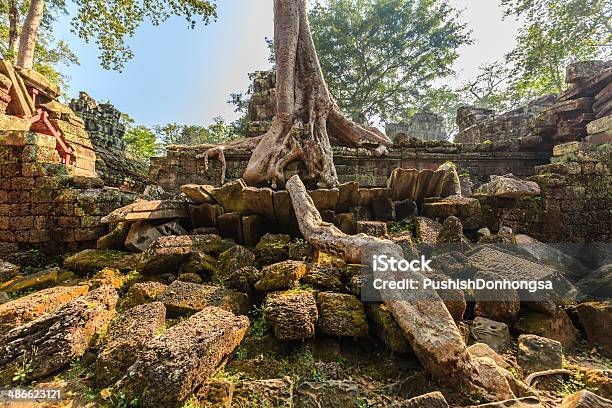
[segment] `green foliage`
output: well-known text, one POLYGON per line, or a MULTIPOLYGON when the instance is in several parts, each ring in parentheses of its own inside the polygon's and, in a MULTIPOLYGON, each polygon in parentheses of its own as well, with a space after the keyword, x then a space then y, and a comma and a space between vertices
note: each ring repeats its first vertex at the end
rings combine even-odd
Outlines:
MULTIPOLYGON (((69 79, 58 70, 60 66, 68 66, 74 64, 79 64, 78 57, 63 40, 57 40, 53 35, 53 26, 57 21, 58 16, 66 13, 65 2, 61 0, 46 0, 46 11, 38 31, 37 42, 35 46, 34 63, 34 69, 65 90, 69 79)), ((10 26, 8 1, 1 1, 0 6, 0 52, 2 59, 14 61, 18 50, 9 48, 9 34, 10 26)), ((19 17, 21 23, 27 13, 30 2, 29 0, 15 0, 19 17)))
POLYGON ((612 2, 605 0, 501 0, 507 16, 521 17, 525 21, 520 30, 516 47, 507 55, 506 60, 513 68, 513 79, 512 87, 518 97, 527 98, 551 92, 561 92, 564 87, 565 68, 567 64, 574 61, 598 58, 609 59, 612 55, 612 27, 609 22, 612 17, 612 2))
MULTIPOLYGON (((313 35, 324 74, 331 91, 343 109, 356 121, 367 122, 376 117, 384 121, 403 117, 407 109, 419 109, 427 100, 427 94, 432 88, 432 82, 453 73, 451 66, 458 56, 457 50, 459 46, 470 42, 469 33, 458 18, 458 12, 444 1, 436 0, 413 1, 409 0, 331 0, 316 2, 310 13, 313 35)), ((429 101, 435 100, 434 95, 429 95, 429 101)))
POLYGON ((232 133, 232 127, 225 122, 223 118, 217 117, 213 119, 213 123, 207 127, 194 125, 181 125, 174 123, 167 124, 163 126, 157 126, 153 129, 157 137, 161 142, 162 146, 177 145, 222 144, 234 139, 238 136, 232 133))
POLYGON ((166 20, 172 15, 186 18, 188 27, 193 29, 196 25, 196 17, 200 17, 204 24, 208 24, 212 19, 216 19, 216 5, 206 0, 109 0, 102 1, 94 0, 75 0, 77 7, 77 12, 72 21, 72 31, 87 42, 94 41, 100 49, 100 59, 102 67, 109 69, 121 70, 126 62, 133 57, 133 52, 125 42, 126 37, 133 37, 137 29, 145 20, 154 25, 158 25, 166 20))
POLYGON ((33 359, 37 352, 36 347, 33 347, 29 356, 25 357, 24 358, 21 364, 17 369, 12 377, 12 381, 19 384, 23 384, 26 383, 27 376, 33 372, 33 370, 31 366, 33 359))
POLYGON ((124 139, 127 143, 129 152, 133 155, 142 160, 146 160, 157 155, 160 149, 155 133, 150 128, 140 125, 128 129, 124 135, 124 139))

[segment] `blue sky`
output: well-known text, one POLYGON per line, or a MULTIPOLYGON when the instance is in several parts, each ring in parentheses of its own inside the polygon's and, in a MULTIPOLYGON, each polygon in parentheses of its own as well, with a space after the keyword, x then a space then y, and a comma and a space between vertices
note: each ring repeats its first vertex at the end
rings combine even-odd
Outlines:
MULTIPOLYGON (((129 43, 135 55, 134 59, 127 63, 123 72, 106 71, 99 66, 96 44, 87 44, 70 33, 68 18, 61 20, 61 27, 56 33, 56 37, 65 39, 77 54, 82 64, 61 69, 70 77, 69 96, 76 96, 81 89, 100 101, 110 100, 116 107, 132 116, 137 123, 151 126, 170 122, 208 125, 216 115, 231 120, 237 116, 226 102, 230 93, 248 88, 248 72, 269 68, 268 51, 264 38, 273 36, 272 0, 217 0, 219 20, 207 26, 199 25, 193 30, 187 28, 184 19, 173 18, 157 27, 145 23, 129 43)), ((496 60, 513 47, 517 25, 513 20, 502 21, 499 0, 449 0, 453 4, 464 11, 462 18, 472 27, 475 44, 459 49, 461 56, 455 65, 459 76, 443 81, 455 84, 475 75, 479 65, 496 60)))

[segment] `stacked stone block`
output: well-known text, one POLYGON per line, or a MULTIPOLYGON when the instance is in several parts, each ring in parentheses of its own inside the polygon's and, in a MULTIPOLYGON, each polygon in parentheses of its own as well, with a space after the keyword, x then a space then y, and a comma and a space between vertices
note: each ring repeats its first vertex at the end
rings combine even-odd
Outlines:
POLYGON ((423 111, 415 114, 406 121, 398 124, 396 123, 388 123, 385 127, 385 131, 388 137, 392 139, 399 133, 401 132, 409 136, 422 140, 447 140, 448 136, 445 129, 443 118, 436 114, 423 111))
POLYGON ((248 113, 249 117, 249 123, 247 131, 247 136, 257 136, 266 133, 270 127, 272 120, 276 113, 276 98, 275 87, 276 83, 275 70, 269 71, 259 71, 255 72, 252 87, 252 95, 250 100, 248 113))
POLYGON ((55 139, 50 136, 23 131, 10 131, 2 130, 0 134, 0 140, 7 140, 10 133, 14 133, 11 137, 15 140, 15 133, 19 134, 23 142, 18 145, 0 145, 0 253, 14 252, 20 249, 35 247, 51 252, 58 252, 68 249, 76 249, 93 243, 106 232, 106 227, 100 224, 100 218, 133 199, 114 188, 104 188, 100 179, 69 175, 67 166, 61 164, 55 146, 55 139))
POLYGON ((11 99, 9 92, 12 85, 11 80, 6 76, 0 73, 0 115, 4 115, 9 104, 11 99))
POLYGON ((99 104, 85 92, 79 92, 79 98, 71 101, 70 106, 80 117, 85 126, 97 158, 96 165, 98 173, 107 185, 120 188, 124 190, 139 192, 143 190, 146 184, 147 172, 146 158, 135 158, 126 151, 127 147, 124 137, 126 128, 121 119, 122 115, 112 104, 99 104))
POLYGON ((514 207, 499 210, 502 224, 511 227, 516 233, 525 233, 545 242, 612 242, 612 144, 594 144, 583 142, 572 142, 556 146, 550 164, 538 167, 535 176, 530 179, 539 183, 542 193, 541 197, 522 199, 514 207))

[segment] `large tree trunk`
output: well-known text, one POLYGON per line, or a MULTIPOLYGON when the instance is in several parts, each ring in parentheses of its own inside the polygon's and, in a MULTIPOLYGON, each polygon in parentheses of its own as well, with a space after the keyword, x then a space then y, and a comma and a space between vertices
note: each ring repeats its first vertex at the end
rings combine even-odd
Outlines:
POLYGON ((15 65, 19 67, 29 69, 33 68, 34 54, 38 30, 43 16, 44 8, 44 0, 32 0, 26 17, 23 26, 20 38, 17 59, 15 65))
POLYGON ((19 11, 17 3, 17 0, 9 0, 8 6, 9 22, 9 34, 8 49, 11 54, 17 51, 19 46, 19 11))
POLYGON ((351 146, 363 146, 380 147, 391 143, 383 134, 378 134, 350 121, 340 112, 329 91, 325 82, 311 34, 307 11, 307 0, 274 0, 274 21, 275 29, 274 38, 276 57, 276 84, 277 112, 270 129, 264 136, 253 152, 243 177, 247 184, 257 186, 270 184, 274 188, 284 186, 283 170, 288 163, 298 160, 304 162, 307 172, 305 179, 321 188, 335 187, 338 183, 328 132, 328 127, 338 139, 351 146))
MULTIPOLYGON (((466 391, 492 401, 513 398, 512 392, 504 371, 496 366, 492 360, 475 358, 467 350, 466 345, 452 317, 436 292, 431 290, 422 289, 418 291, 402 291, 401 295, 396 291, 381 291, 382 298, 398 323, 402 331, 411 344, 415 353, 425 368, 440 381, 456 386, 461 386, 466 391)), ((373 255, 386 255, 399 260, 404 259, 402 249, 392 242, 362 234, 351 236, 344 234, 332 224, 323 222, 303 184, 298 176, 292 176, 286 186, 291 198, 300 229, 306 240, 319 250, 335 255, 350 263, 359 264, 369 264, 373 255)), ((423 279, 417 272, 409 277, 418 280, 423 279)), ((398 280, 407 276, 389 276, 398 280)))

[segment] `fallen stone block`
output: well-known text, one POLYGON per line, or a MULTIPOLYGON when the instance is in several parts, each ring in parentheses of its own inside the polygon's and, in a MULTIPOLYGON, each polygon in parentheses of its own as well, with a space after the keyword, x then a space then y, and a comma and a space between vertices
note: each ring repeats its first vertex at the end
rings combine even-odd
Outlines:
POLYGON ((138 259, 138 255, 131 253, 113 250, 107 250, 87 249, 69 257, 64 260, 64 267, 74 272, 79 275, 84 275, 93 274, 107 267, 124 271, 135 269, 138 259))
POLYGON ((155 240, 164 235, 155 227, 144 221, 137 221, 139 222, 132 223, 128 233, 125 239, 125 247, 133 251, 140 252, 144 252, 155 240))
POLYGON ((124 243, 132 226, 133 225, 127 222, 119 222, 113 230, 107 234, 98 239, 96 245, 96 249, 103 250, 109 249, 120 250, 124 249, 124 243))
POLYGON ((368 335, 369 328, 364 309, 363 304, 353 295, 330 292, 322 292, 317 295, 317 301, 319 312, 319 319, 317 325, 318 329, 323 333, 332 335, 350 337, 364 337, 368 335))
POLYGON ((394 201, 408 200, 415 201, 417 194, 417 183, 419 171, 415 169, 407 169, 397 168, 392 171, 389 181, 389 185, 391 192, 391 196, 394 201))
POLYGON ((264 216, 269 221, 274 221, 275 217, 274 213, 273 198, 273 190, 269 188, 263 188, 247 187, 242 190, 243 194, 250 212, 264 216))
POLYGON ((276 407, 293 408, 293 392, 294 384, 290 377, 285 377, 281 379, 272 379, 248 381, 244 381, 235 388, 233 400, 233 404, 238 407, 243 406, 249 406, 253 401, 257 401, 257 404, 263 407, 276 407))
POLYGON ((359 186, 358 182, 353 181, 340 184, 338 188, 339 194, 335 210, 337 213, 348 212, 351 206, 355 205, 357 198, 356 196, 359 186))
POLYGON ((254 247, 258 243, 268 230, 265 218, 260 215, 251 215, 247 216, 242 216, 242 235, 244 243, 249 246, 254 247))
POLYGON ((180 187, 181 192, 187 196, 191 200, 197 204, 213 204, 215 201, 211 194, 212 190, 216 187, 209 185, 187 184, 180 187))
POLYGON ((318 318, 318 313, 316 304, 312 291, 296 291, 276 292, 268 294, 265 300, 265 318, 266 322, 272 329, 276 338, 282 341, 304 340, 314 337, 315 331, 315 324, 318 318))
POLYGON ((246 213, 249 207, 242 190, 247 187, 245 183, 242 179, 238 179, 238 180, 227 183, 220 187, 215 188, 210 191, 210 195, 228 212, 246 213))
POLYGON ((307 192, 314 202, 316 208, 321 212, 327 210, 335 211, 339 195, 339 189, 318 189, 316 190, 307 192))
POLYGON ((418 215, 418 210, 416 202, 410 199, 399 201, 394 201, 393 203, 395 218, 396 221, 401 221, 415 217, 418 215))
POLYGON ((65 287, 59 286, 38 291, 26 296, 4 303, 0 305, 0 334, 7 332, 12 329, 36 319, 45 314, 54 312, 63 305, 75 298, 88 292, 88 286, 69 286, 65 287))
POLYGON ((40 289, 52 286, 59 280, 60 270, 58 267, 54 267, 25 276, 18 276, 0 285, 0 292, 13 293, 30 289, 36 288, 40 289))
POLYGON ((442 229, 442 224, 434 220, 424 217, 415 217, 415 222, 416 240, 418 243, 433 244, 437 244, 437 238, 439 234, 442 229))
POLYGON ((562 346, 560 342, 546 338, 534 335, 521 335, 518 339, 518 348, 517 359, 520 366, 525 374, 530 374, 535 372, 555 369, 559 369, 563 367, 563 359, 562 346))
POLYGON ((189 212, 191 221, 194 228, 209 227, 217 227, 217 218, 224 213, 223 209, 220 205, 216 204, 203 204, 199 205, 189 205, 189 212))
POLYGON ((431 393, 425 394, 402 402, 397 405, 398 408, 448 408, 449 406, 442 393, 436 391, 431 393))
POLYGON ((165 291, 168 286, 158 282, 148 281, 150 282, 141 282, 133 284, 129 289, 127 294, 121 305, 124 308, 128 308, 155 301, 159 295, 165 291))
POLYGON ((357 221, 357 233, 363 233, 371 236, 378 237, 385 237, 388 233, 387 228, 387 224, 383 222, 375 221, 357 221))
POLYGON ((510 369, 512 366, 504 357, 494 351, 491 347, 484 343, 476 343, 468 346, 468 352, 476 357, 486 357, 491 359, 500 367, 506 369, 510 369))
POLYGON ((558 341, 565 347, 571 347, 576 343, 578 332, 574 326, 566 312, 562 309, 557 309, 552 317, 535 311, 530 311, 521 317, 513 326, 515 331, 522 334, 533 334, 558 341))
POLYGON ((214 373, 225 358, 230 355, 241 342, 249 327, 249 319, 244 316, 235 316, 230 312, 214 307, 207 307, 184 321, 174 326, 159 336, 149 341, 120 383, 125 388, 127 400, 131 401, 139 395, 140 407, 160 407, 169 408, 181 406, 200 385, 214 373))
POLYGON ((223 238, 230 238, 237 242, 241 243, 244 242, 242 227, 242 217, 241 213, 235 212, 229 212, 221 215, 217 217, 217 223, 220 234, 223 238))
POLYGON ((195 252, 201 252, 209 254, 215 253, 221 248, 221 236, 212 235, 197 235, 169 236, 161 237, 151 244, 147 249, 140 257, 137 267, 138 271, 144 275, 150 275, 176 272, 185 261, 195 252))
POLYGON ((451 216, 454 216, 460 219, 466 229, 476 229, 482 226, 483 220, 480 203, 476 198, 471 198, 455 196, 451 196, 434 202, 427 202, 423 204, 421 214, 426 217, 442 221, 451 216))
POLYGON ((135 362, 139 352, 150 341, 164 329, 166 309, 161 301, 137 306, 125 311, 117 318, 113 320, 105 337, 105 343, 98 355, 95 366, 96 386, 103 388, 110 386, 122 377, 127 369, 135 362))
POLYGON ((218 379, 211 379, 206 381, 205 381, 198 392, 197 398, 203 407, 212 408, 231 408, 232 404, 233 394, 235 387, 234 383, 230 381, 218 379))
POLYGON ((101 218, 101 223, 115 223, 123 221, 132 221, 147 220, 162 219, 185 218, 189 218, 188 207, 188 203, 184 201, 160 200, 152 201, 138 201, 116 210, 101 218))
POLYGON ((259 291, 267 292, 272 291, 290 289, 296 286, 296 283, 305 275, 307 268, 306 263, 298 261, 288 260, 263 267, 261 273, 261 277, 254 287, 259 291))
POLYGON ((88 293, 67 303, 53 313, 48 314, 14 329, 4 335, 1 342, 0 351, 0 378, 7 378, 7 374, 12 375, 17 368, 27 360, 29 368, 25 379, 29 381, 45 377, 68 365, 75 358, 81 356, 98 336, 105 332, 111 320, 115 314, 115 307, 118 297, 116 290, 109 286, 105 286, 88 293))
POLYGON ((610 329, 612 326, 612 301, 608 300, 609 301, 591 302, 582 303, 577 306, 577 311, 581 324, 586 332, 588 340, 600 347, 603 354, 609 357, 612 356, 612 339, 610 335, 610 329))
POLYGON ((13 278, 18 275, 20 271, 20 267, 11 263, 0 260, 0 282, 5 282, 13 278))
POLYGON ((254 266, 256 257, 255 254, 248 249, 240 245, 236 245, 231 248, 221 253, 218 257, 218 273, 214 275, 222 280, 224 276, 229 274, 239 269, 250 266, 254 266))
POLYGON ((411 347, 389 309, 383 304, 368 303, 370 304, 366 304, 366 312, 370 320, 373 324, 373 328, 376 334, 391 351, 399 353, 406 353, 412 351, 411 347))
POLYGON ((498 322, 480 317, 476 317, 470 327, 470 331, 473 338, 478 342, 486 344, 498 353, 503 353, 511 346, 511 339, 508 326, 504 323, 498 322))
POLYGON ((371 206, 373 210, 374 214, 374 219, 377 221, 392 221, 396 218, 394 210, 393 201, 388 197, 381 197, 373 200, 371 206))
POLYGON ((559 408, 612 408, 612 401, 608 399, 599 396, 587 390, 582 390, 564 398, 559 408))
POLYGON ((346 234, 351 235, 355 234, 356 230, 356 224, 354 218, 354 214, 350 213, 335 214, 334 226, 335 224, 340 230, 346 234))
POLYGON ((329 380, 320 382, 304 382, 299 385, 296 394, 296 407, 301 408, 318 408, 322 407, 339 408, 360 408, 360 402, 359 398, 360 394, 359 384, 351 381, 329 380))
POLYGON ((507 176, 491 176, 491 182, 484 184, 478 189, 478 193, 488 194, 497 197, 518 199, 519 198, 531 196, 537 196, 541 193, 539 185, 536 183, 531 181, 521 180, 513 176, 505 175, 507 176))
POLYGON ((204 285, 180 281, 176 280, 169 285, 164 292, 157 296, 156 301, 163 302, 169 314, 174 315, 190 314, 198 312, 207 307, 212 306, 218 307, 238 315, 242 315, 247 313, 250 305, 247 295, 234 290, 222 288, 217 286, 204 285))
POLYGON ((288 245, 291 239, 290 235, 278 234, 271 234, 269 233, 263 236, 255 248, 255 253, 259 261, 265 264, 270 264, 283 261, 288 259, 288 245))

